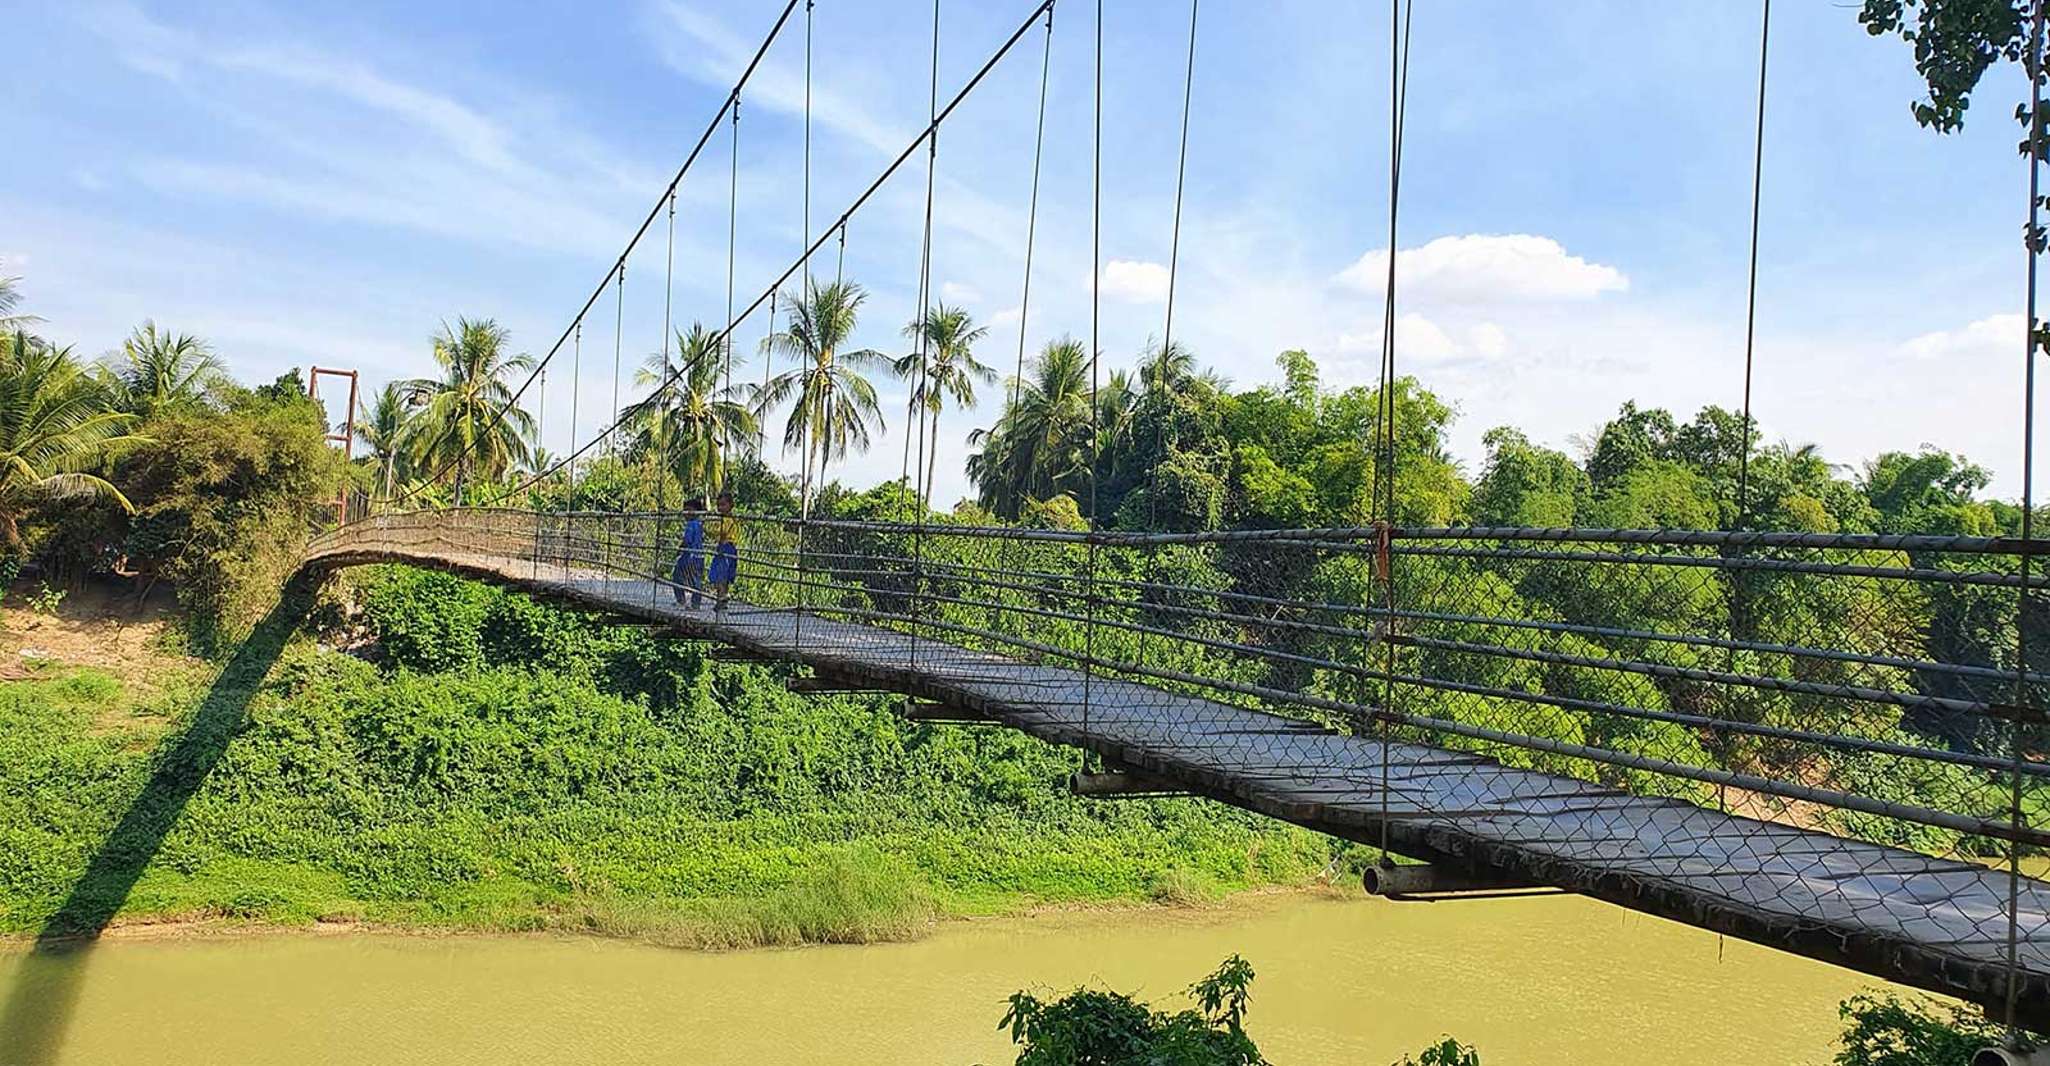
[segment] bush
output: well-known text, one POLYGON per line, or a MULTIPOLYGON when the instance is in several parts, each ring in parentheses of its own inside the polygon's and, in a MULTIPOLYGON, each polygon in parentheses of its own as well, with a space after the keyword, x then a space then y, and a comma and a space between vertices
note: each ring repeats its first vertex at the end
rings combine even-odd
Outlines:
POLYGON ((1088 1064, 1145 1063, 1167 1066, 1260 1066, 1264 1061, 1242 1025, 1248 1005, 1254 972, 1250 964, 1235 954, 1188 990, 1198 1007, 1170 1014, 1152 1009, 1126 994, 1080 988, 1048 1004, 1025 990, 1013 994, 999 1028, 1009 1028, 1012 1042, 1020 1046, 1017 1066, 1084 1066, 1088 1064))
POLYGON ((297 567, 305 541, 342 485, 347 468, 340 454, 326 443, 324 416, 318 403, 305 396, 296 372, 261 390, 226 389, 220 410, 176 411, 153 420, 143 428, 153 443, 134 452, 117 465, 115 477, 137 509, 128 527, 125 548, 131 563, 149 579, 160 576, 174 584, 197 650, 212 655, 231 649, 272 605, 280 588, 297 567))
MULTIPOLYGON (((1328 840, 1200 800, 1142 805, 1091 804, 1064 791, 1079 756, 1019 734, 902 722, 885 697, 793 695, 771 667, 709 662, 690 645, 438 573, 393 568, 362 573, 351 641, 368 641, 367 660, 299 644, 250 687, 246 722, 238 714, 219 754, 147 862, 121 914, 302 922, 329 915, 400 924, 500 929, 566 928, 708 946, 913 937, 934 913, 980 913, 1050 900, 1147 899, 1158 886, 1198 880, 1210 891, 1310 880, 1330 858, 1328 840)), ((144 706, 118 735, 96 725, 119 694, 106 676, 80 672, 0 688, 0 928, 32 933, 55 912, 111 829, 136 802, 159 755, 194 722, 205 693, 175 690, 144 706)))
POLYGON ((2006 1034, 2003 1027, 1986 1020, 1963 1006, 1941 1004, 1931 999, 1904 999, 1892 993, 1863 993, 1843 1001, 1838 1011, 1846 1026, 1838 1041, 1843 1045, 1834 1060, 1837 1066, 1955 1066, 1969 1061, 1978 1050, 2000 1043, 2006 1034))

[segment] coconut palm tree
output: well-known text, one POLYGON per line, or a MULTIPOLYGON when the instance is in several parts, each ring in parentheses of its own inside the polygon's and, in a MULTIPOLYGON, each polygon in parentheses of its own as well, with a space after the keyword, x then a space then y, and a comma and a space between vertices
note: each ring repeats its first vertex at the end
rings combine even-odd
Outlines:
POLYGON ((1130 371, 1120 369, 1113 372, 1097 393, 1096 414, 1097 437, 1100 442, 1100 454, 1107 456, 1121 454, 1130 443, 1134 435, 1139 395, 1134 386, 1130 371))
POLYGON ((531 449, 527 460, 522 466, 521 472, 528 477, 537 478, 550 474, 561 461, 561 457, 538 445, 531 449))
POLYGON ((948 398, 964 409, 976 406, 975 383, 993 384, 999 379, 995 371, 973 358, 972 347, 989 333, 987 327, 976 326, 967 310, 937 302, 927 313, 904 328, 905 335, 920 343, 920 348, 899 358, 892 365, 897 376, 915 381, 909 401, 911 412, 923 402, 928 412, 929 443, 922 442, 927 458, 921 500, 930 507, 938 450, 939 416, 948 398))
POLYGON ((623 411, 623 416, 641 451, 663 465, 681 484, 711 497, 725 485, 728 447, 753 448, 760 433, 755 415, 737 396, 739 386, 721 386, 722 352, 717 336, 695 321, 687 332, 678 332, 674 366, 665 354, 650 354, 635 376, 635 386, 654 389, 646 398, 623 411))
POLYGON ((802 299, 788 298, 791 311, 786 328, 763 339, 764 355, 784 354, 799 364, 769 381, 756 396, 755 415, 766 425, 768 412, 787 400, 795 401, 785 427, 784 450, 802 449, 804 459, 800 509, 808 515, 815 484, 822 482, 825 464, 852 451, 866 451, 874 433, 883 431, 883 419, 873 387, 860 370, 890 365, 886 355, 870 349, 840 350, 852 332, 866 293, 858 284, 837 281, 829 284, 809 286, 802 299))
POLYGON ((175 408, 192 407, 202 402, 210 389, 225 377, 225 367, 204 341, 189 334, 174 334, 158 328, 153 321, 146 321, 125 339, 119 352, 109 355, 104 361, 115 403, 120 409, 145 419, 175 408))
POLYGON ((1163 348, 1159 342, 1151 341, 1142 352, 1139 361, 1140 382, 1148 393, 1165 388, 1171 391, 1198 379, 1195 356, 1185 345, 1171 342, 1163 348))
POLYGON ((355 423, 354 433, 369 449, 368 459, 375 469, 375 493, 378 500, 390 499, 405 476, 410 472, 406 444, 413 412, 408 404, 403 385, 399 381, 385 384, 375 395, 365 415, 355 423))
POLYGON ((1062 491, 1081 491, 1087 484, 1091 426, 1087 350, 1079 341, 1064 338, 1049 343, 1031 362, 1026 379, 1014 383, 1017 395, 994 427, 971 434, 970 444, 981 449, 969 458, 969 473, 985 506, 1014 518, 1026 498, 1047 499, 1062 491))
POLYGON ((488 481, 499 479, 511 468, 527 461, 534 436, 533 416, 513 403, 513 386, 508 379, 535 367, 532 356, 506 354, 509 332, 491 320, 458 319, 453 328, 446 326, 433 340, 433 356, 441 372, 440 377, 409 379, 398 386, 414 412, 405 447, 417 470, 432 478, 452 468, 455 475, 455 499, 460 503, 465 482, 472 474, 488 481))
POLYGON ((20 523, 29 508, 41 499, 72 496, 103 496, 131 513, 134 508, 114 485, 89 471, 125 445, 145 440, 131 433, 136 417, 109 407, 107 394, 67 348, 54 348, 18 330, 0 346, 0 565, 10 565, 21 548, 20 523))
POLYGON ((0 331, 15 331, 40 320, 37 316, 16 313, 16 308, 20 306, 21 296, 19 288, 20 277, 0 277, 0 331))

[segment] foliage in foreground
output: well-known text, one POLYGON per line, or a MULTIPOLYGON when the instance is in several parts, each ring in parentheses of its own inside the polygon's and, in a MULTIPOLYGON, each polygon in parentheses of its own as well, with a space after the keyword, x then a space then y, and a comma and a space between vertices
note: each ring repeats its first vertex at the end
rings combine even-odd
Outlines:
POLYGON ((1049 1003, 1024 990, 1013 994, 999 1028, 1008 1028, 1013 1043, 1020 1046, 1017 1066, 1084 1066, 1088 1064, 1148 1063, 1163 1066, 1257 1066, 1265 1062, 1243 1027, 1254 972, 1250 964, 1235 954, 1187 990, 1197 1006, 1174 1013, 1155 1010, 1123 993, 1081 988, 1049 1003))
MULTIPOLYGON (((1235 954, 1186 990, 1194 1006, 1172 1013, 1150 1007, 1129 994, 1080 987, 1050 1002, 1024 990, 1014 993, 999 1028, 1008 1029, 1011 1040, 1020 1047, 1016 1066, 1265 1066, 1266 1061, 1244 1028, 1254 971, 1249 962, 1235 954)), ((1449 1037, 1391 1066, 1482 1066, 1476 1050, 1449 1037)))
POLYGON ((1891 993, 1860 993, 1843 1002, 1838 1010, 1846 1028, 1839 1038, 1841 1049, 1833 1060, 1836 1066, 1956 1066, 1970 1061, 1976 1051, 2003 1041, 2004 1027, 1986 1020, 1971 1008, 1924 998, 1906 999, 1891 993))

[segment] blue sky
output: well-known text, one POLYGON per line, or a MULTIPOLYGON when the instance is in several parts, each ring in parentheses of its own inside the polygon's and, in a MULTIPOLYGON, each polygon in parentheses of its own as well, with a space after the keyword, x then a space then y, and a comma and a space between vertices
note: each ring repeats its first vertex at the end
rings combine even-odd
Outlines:
MULTIPOLYGON (((658 0, 518 11, 488 4, 68 3, 11 11, 9 166, 0 169, 0 260, 52 337, 99 354, 144 318, 210 338, 240 377, 257 380, 306 363, 360 368, 370 383, 424 372, 430 334, 455 315, 496 317, 524 351, 545 352, 617 255, 780 8, 763 0, 658 0)), ((1454 451, 1477 471, 1483 431, 1506 422, 1568 450, 1627 398, 1691 411, 1740 398, 1757 5, 1585 1, 1507 8, 1480 0, 1421 3, 1413 37, 1400 249, 1400 364, 1458 406, 1454 451)), ((2008 113, 2025 90, 2012 70, 1990 77, 1963 134, 1941 138, 1914 126, 1907 107, 1919 90, 1905 45, 1864 35, 1852 4, 1797 0, 1774 11, 1755 408, 1769 437, 1819 443, 1839 463, 1933 442, 1989 466, 2003 495, 2019 492, 2022 170, 2008 113)), ((1307 347, 1334 385, 1371 381, 1377 360, 1386 233, 1387 10, 1382 4, 1210 2, 1201 17, 1174 335, 1242 386, 1274 379, 1277 352, 1307 347)), ((1106 13, 1103 350, 1115 367, 1162 331, 1187 6, 1126 1, 1106 13)), ((967 101, 941 134, 935 202, 934 285, 994 327, 978 355, 1007 372, 1014 365, 1041 34, 1035 29, 967 101)), ((820 0, 815 11, 811 227, 822 233, 925 119, 930 6, 919 0, 820 0)), ((1068 0, 1057 19, 1028 346, 1089 329, 1091 4, 1068 0)), ((742 105, 736 286, 743 306, 796 256, 802 242, 802 22, 787 29, 742 105)), ((925 174, 912 165, 850 223, 846 272, 871 290, 861 342, 894 351, 914 309, 925 174)), ((672 302, 676 323, 725 320, 728 146, 722 133, 679 192, 672 302)), ((941 97, 958 87, 1031 9, 1027 2, 952 0, 942 12, 941 97)), ((665 236, 659 226, 629 262, 619 352, 628 368, 661 345, 665 236)), ((615 339, 610 295, 584 331, 579 441, 605 420, 615 339)), ((1000 388, 943 423, 940 498, 965 493, 963 437, 995 415, 1000 388)), ((847 471, 859 483, 898 473, 904 400, 894 384, 884 399, 891 435, 847 471)), ((568 352, 549 376, 546 446, 563 452, 571 439, 568 352)), ((761 315, 742 325, 739 377, 758 381, 761 315)))

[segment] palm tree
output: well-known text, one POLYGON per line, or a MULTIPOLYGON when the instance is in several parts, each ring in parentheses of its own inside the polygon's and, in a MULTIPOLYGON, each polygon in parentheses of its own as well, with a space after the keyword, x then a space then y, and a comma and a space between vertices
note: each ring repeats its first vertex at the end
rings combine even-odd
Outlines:
POLYGON ((1140 380, 1145 390, 1150 393, 1164 388, 1171 391, 1198 379, 1195 357, 1187 347, 1179 343, 1170 342, 1164 348, 1157 342, 1150 342, 1139 359, 1140 380))
POLYGON ((416 467, 431 478, 452 467, 455 472, 455 500, 461 502, 464 483, 472 472, 487 480, 496 480, 516 465, 528 460, 534 433, 533 417, 515 404, 509 377, 535 367, 532 356, 505 354, 509 332, 491 320, 458 319, 453 329, 446 325, 433 342, 433 356, 441 371, 440 378, 418 378, 399 383, 408 406, 415 410, 405 448, 416 467))
POLYGON ((1120 369, 1112 372, 1107 382, 1098 390, 1096 409, 1097 436, 1100 443, 1099 455, 1120 455, 1130 443, 1134 434, 1139 395, 1134 388, 1131 372, 1120 369))
POLYGON ((30 324, 41 320, 36 316, 16 313, 15 309, 20 305, 21 295, 19 288, 20 277, 0 277, 0 330, 17 331, 30 324))
POLYGON ((355 422, 354 433, 369 449, 368 459, 373 463, 376 474, 376 499, 389 499, 409 469, 406 444, 413 413, 407 402, 403 384, 392 381, 376 393, 365 417, 355 422))
POLYGON ((225 374, 225 368, 205 342, 189 334, 175 334, 160 330, 153 321, 146 321, 123 342, 121 350, 105 360, 118 408, 146 419, 170 409, 198 405, 225 374))
POLYGON ((831 459, 868 448, 873 433, 883 431, 883 420, 873 387, 859 368, 890 365, 886 356, 871 349, 839 351, 855 327, 858 310, 867 295, 858 284, 837 281, 824 286, 811 285, 802 299, 790 299, 791 313, 785 330, 772 334, 761 343, 766 356, 783 353, 800 364, 770 380, 756 396, 755 415, 766 424, 768 412, 786 400, 796 399, 784 431, 784 449, 802 449, 804 475, 801 487, 800 513, 808 514, 815 483, 823 480, 823 469, 831 459))
POLYGON ((716 335, 695 321, 687 333, 678 332, 674 372, 666 354, 650 354, 635 376, 636 387, 655 387, 646 398, 626 409, 622 416, 643 452, 666 467, 679 483, 711 497, 726 483, 727 447, 737 441, 743 449, 751 447, 760 433, 754 413, 736 398, 738 386, 721 386, 722 350, 716 335))
POLYGON ((967 310, 938 303, 924 315, 905 327, 904 333, 920 343, 920 348, 896 360, 892 367, 898 376, 916 381, 909 400, 911 411, 923 402, 929 413, 930 444, 925 446, 927 461, 921 498, 930 507, 938 450, 938 423, 945 400, 951 398, 961 408, 975 407, 974 383, 994 384, 998 379, 996 372, 974 358, 971 348, 987 334, 988 328, 976 326, 967 310))
POLYGON ((138 420, 132 415, 111 409, 106 393, 67 348, 54 348, 18 330, 0 346, 0 555, 10 562, 21 546, 20 523, 27 510, 39 499, 72 496, 104 496, 131 513, 134 508, 113 484, 88 471, 123 446, 145 440, 128 432, 138 420))
POLYGON ((1030 365, 1026 379, 1014 383, 1017 394, 993 428, 971 434, 970 444, 981 448, 969 458, 969 475, 976 483, 983 504, 1014 518, 1026 498, 1047 499, 1062 491, 1078 491, 1086 485, 1090 450, 1089 359, 1086 348, 1076 340, 1064 338, 1049 343, 1030 365))

